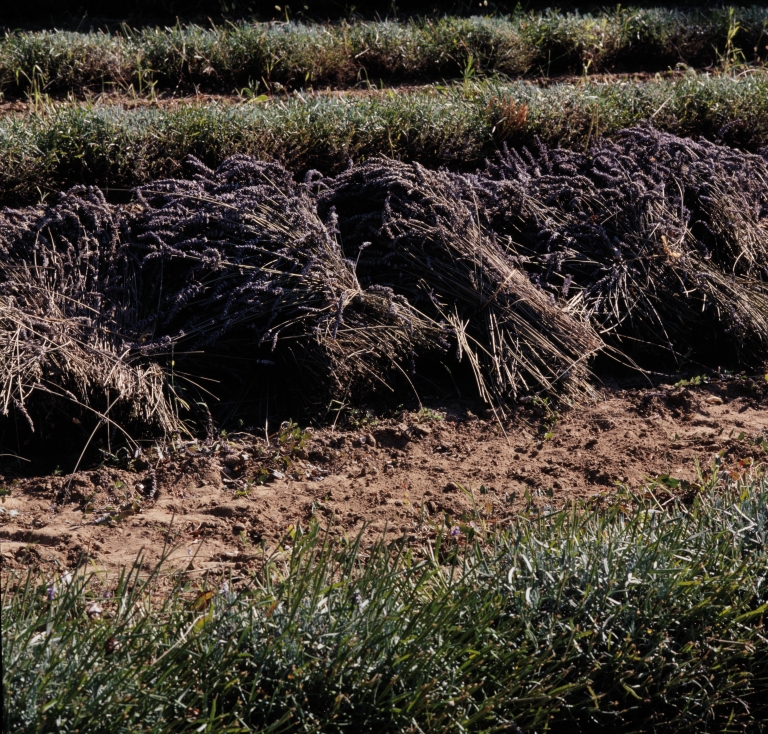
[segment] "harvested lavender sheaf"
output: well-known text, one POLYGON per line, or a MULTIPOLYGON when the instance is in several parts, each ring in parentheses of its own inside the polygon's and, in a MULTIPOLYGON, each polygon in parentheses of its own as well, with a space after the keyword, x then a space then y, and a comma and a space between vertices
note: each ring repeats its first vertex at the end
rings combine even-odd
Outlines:
POLYGON ((333 219, 323 222, 318 216, 313 198, 280 167, 235 155, 214 172, 192 158, 189 162, 196 172, 193 181, 163 181, 137 190, 138 213, 126 218, 125 249, 133 259, 142 309, 130 336, 131 348, 147 355, 174 349, 195 353, 215 345, 220 349, 235 346, 271 366, 281 349, 303 367, 315 385, 340 396, 376 382, 385 384, 388 373, 411 358, 415 350, 435 344, 440 328, 411 307, 407 300, 387 290, 361 287, 354 267, 336 238, 333 219))
POLYGON ((0 212, 0 396, 3 416, 23 417, 32 428, 53 401, 74 401, 108 424, 125 415, 166 431, 179 427, 179 374, 192 377, 208 354, 224 365, 246 358, 247 369, 269 377, 291 367, 305 390, 348 403, 417 375, 425 356, 445 362, 469 360, 480 396, 502 413, 521 394, 563 392, 575 397, 590 392, 588 360, 602 349, 645 367, 674 367, 685 359, 705 360, 712 344, 749 366, 762 363, 768 344, 768 160, 725 147, 695 142, 642 127, 627 130, 613 142, 598 141, 586 153, 544 148, 503 153, 476 174, 449 173, 379 157, 329 179, 313 172, 300 184, 281 166, 235 155, 214 171, 190 157, 191 180, 164 180, 139 188, 130 207, 109 206, 96 189, 74 188, 49 205, 0 212))
POLYGON ((121 213, 108 205, 98 189, 77 187, 62 195, 54 205, 16 211, 2 210, 0 244, 0 406, 3 417, 13 413, 34 430, 31 408, 39 415, 46 414, 50 406, 58 401, 75 403, 107 423, 110 413, 128 409, 139 419, 170 431, 177 423, 167 401, 164 370, 129 349, 122 334, 130 329, 136 318, 136 293, 122 251, 120 229, 121 213))
POLYGON ((519 258, 533 283, 559 300, 566 312, 591 323, 605 339, 625 353, 637 354, 665 350, 671 367, 682 354, 699 354, 718 345, 738 351, 747 365, 765 360, 768 335, 768 305, 765 282, 768 278, 768 166, 765 158, 705 142, 696 142, 644 127, 624 131, 613 142, 603 141, 584 153, 541 147, 535 152, 505 152, 474 180, 485 226, 497 234, 511 256, 519 258))
POLYGON ((332 180, 320 181, 318 200, 320 215, 337 217, 342 243, 355 262, 358 279, 369 287, 387 288, 403 296, 434 320, 447 324, 458 359, 465 355, 471 362, 481 397, 502 410, 508 399, 516 397, 520 391, 564 389, 575 393, 588 391, 586 359, 601 348, 601 341, 586 321, 576 321, 536 288, 487 228, 483 231, 478 220, 472 184, 462 177, 445 172, 428 171, 417 164, 407 165, 381 158, 351 169, 332 180))

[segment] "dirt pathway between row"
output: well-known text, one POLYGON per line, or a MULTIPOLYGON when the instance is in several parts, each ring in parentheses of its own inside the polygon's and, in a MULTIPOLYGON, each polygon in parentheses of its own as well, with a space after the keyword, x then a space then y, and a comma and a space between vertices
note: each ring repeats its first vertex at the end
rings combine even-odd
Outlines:
MULTIPOLYGON (((614 495, 620 484, 637 491, 662 474, 687 481, 696 479, 695 459, 706 469, 719 452, 722 469, 737 474, 762 461, 768 451, 768 388, 762 379, 729 379, 700 386, 626 390, 605 389, 600 400, 557 415, 545 404, 525 403, 503 427, 488 414, 478 417, 465 405, 444 406, 442 411, 422 411, 345 430, 284 430, 269 441, 241 434, 210 444, 187 445, 171 456, 151 448, 126 468, 101 467, 71 475, 15 479, 0 469, 0 486, 7 490, 0 500, 0 546, 3 573, 38 566, 46 575, 72 568, 86 558, 93 568, 112 572, 132 563, 141 551, 147 571, 154 566, 168 539, 176 547, 169 566, 194 574, 244 572, 259 565, 265 554, 280 552, 279 541, 296 526, 306 527, 313 517, 324 525, 333 519, 335 533, 356 536, 365 526, 367 539, 408 537, 414 544, 434 535, 436 525, 468 529, 468 523, 502 524, 528 503, 547 513, 570 503, 614 495)), ((671 492, 692 492, 682 484, 671 492)))
MULTIPOLYGON (((85 102, 93 104, 118 106, 127 109, 151 107, 166 109, 174 109, 192 105, 245 105, 262 103, 262 94, 271 102, 277 102, 296 97, 307 99, 334 97, 381 97, 393 94, 439 93, 439 86, 448 84, 459 85, 460 81, 443 80, 420 84, 404 83, 381 87, 363 86, 353 88, 283 91, 264 94, 264 90, 256 90, 252 97, 244 94, 226 93, 175 94, 162 92, 154 97, 138 96, 125 91, 117 91, 68 97, 45 96, 41 99, 0 99, 0 116, 46 111, 50 107, 78 106, 85 102)), ((509 80, 509 84, 521 82, 533 86, 547 87, 557 84, 596 84, 615 85, 621 83, 648 83, 682 77, 686 72, 677 69, 662 72, 603 73, 584 76, 569 75, 545 77, 518 78, 509 80)))

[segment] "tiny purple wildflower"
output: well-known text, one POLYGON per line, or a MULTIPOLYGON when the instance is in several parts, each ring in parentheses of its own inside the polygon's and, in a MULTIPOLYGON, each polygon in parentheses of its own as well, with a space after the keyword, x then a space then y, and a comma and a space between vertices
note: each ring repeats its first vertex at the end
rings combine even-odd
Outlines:
POLYGON ((451 538, 457 538, 461 535, 461 531, 459 527, 460 526, 455 526, 451 529, 450 534, 451 538))
POLYGON ((56 592, 56 586, 52 585, 48 587, 47 596, 48 600, 51 601, 55 598, 56 592))
POLYGON ((365 607, 365 603, 359 590, 355 589, 352 596, 354 604, 357 606, 358 612, 362 613, 365 607))

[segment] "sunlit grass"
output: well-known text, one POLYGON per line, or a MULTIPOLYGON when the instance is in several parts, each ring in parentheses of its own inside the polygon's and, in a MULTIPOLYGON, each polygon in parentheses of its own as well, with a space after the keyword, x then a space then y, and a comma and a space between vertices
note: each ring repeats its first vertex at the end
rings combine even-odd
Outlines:
POLYGON ((284 98, 257 104, 197 104, 129 109, 119 106, 81 103, 48 105, 31 114, 10 115, 0 119, 0 196, 7 201, 36 200, 41 194, 79 183, 115 188, 128 187, 158 178, 182 174, 182 160, 191 152, 212 166, 236 152, 281 161, 300 175, 313 167, 330 174, 345 169, 350 159, 358 161, 377 154, 471 170, 505 143, 511 146, 532 145, 537 137, 549 144, 585 148, 596 136, 610 134, 643 120, 680 135, 700 135, 754 151, 768 144, 768 75, 764 71, 738 76, 691 76, 642 84, 629 82, 609 84, 558 84, 546 88, 523 83, 476 82, 404 93, 386 92, 353 97, 328 95, 284 98))
POLYGON ((10 32, 0 42, 0 93, 34 97, 47 94, 117 91, 150 97, 160 92, 214 91, 229 94, 245 89, 262 92, 286 87, 297 89, 477 78, 490 75, 521 76, 589 73, 607 71, 658 71, 684 64, 696 68, 738 66, 747 63, 762 63, 768 54, 768 10, 764 7, 697 10, 635 9, 618 6, 602 13, 520 12, 508 17, 437 18, 397 22, 358 22, 327 25, 241 23, 213 28, 194 26, 133 30, 124 26, 117 33, 10 32))

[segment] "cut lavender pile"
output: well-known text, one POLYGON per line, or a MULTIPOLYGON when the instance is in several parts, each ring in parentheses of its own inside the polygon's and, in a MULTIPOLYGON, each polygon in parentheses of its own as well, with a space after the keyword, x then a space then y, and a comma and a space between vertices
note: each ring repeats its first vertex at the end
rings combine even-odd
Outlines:
POLYGON ((510 254, 522 259, 531 281, 557 299, 568 313, 589 322, 616 348, 641 360, 665 351, 667 370, 681 365, 686 354, 704 361, 719 349, 737 353, 749 365, 765 359, 768 334, 768 304, 765 284, 768 277, 768 166, 766 158, 641 127, 626 130, 613 141, 600 142, 585 153, 542 147, 534 153, 505 152, 474 180, 485 225, 500 237, 510 254))
POLYGON ((135 284, 121 244, 121 213, 109 206, 98 189, 79 187, 61 195, 55 205, 0 212, 0 413, 5 417, 13 435, 22 425, 34 430, 41 427, 66 432, 74 427, 70 417, 82 412, 120 430, 112 418, 130 413, 138 420, 169 431, 178 424, 168 398, 165 373, 161 366, 145 359, 129 347, 123 334, 129 332, 135 322, 137 307, 135 284))
POLYGON ((456 357, 469 359, 481 397, 502 411, 506 402, 531 391, 583 393, 589 391, 587 359, 601 348, 602 343, 587 321, 574 319, 541 289, 535 286, 491 230, 481 226, 473 182, 451 173, 428 171, 417 164, 409 165, 378 158, 319 184, 319 211, 326 217, 337 216, 345 249, 354 260, 361 283, 401 294, 437 321, 448 325, 456 357))
POLYGON ((562 393, 577 397, 590 392, 588 360, 606 347, 617 359, 670 370, 690 360, 717 368, 724 356, 754 367, 763 361, 768 343, 768 161, 721 146, 694 142, 643 127, 628 130, 613 142, 600 141, 585 153, 546 149, 504 153, 475 175, 437 172, 380 157, 331 178, 312 173, 301 185, 282 167, 235 155, 214 171, 190 157, 191 180, 165 180, 139 188, 130 207, 110 207, 95 189, 73 189, 48 206, 3 212, 0 233, 0 394, 4 416, 35 426, 55 400, 78 402, 106 424, 129 418, 166 431, 179 427, 198 373, 247 371, 256 385, 290 376, 304 392, 348 404, 414 382, 424 365, 469 360, 479 395, 502 413, 520 395, 562 393))
POLYGON ((335 234, 333 218, 323 222, 306 187, 295 184, 288 173, 278 165, 261 163, 245 156, 233 156, 214 172, 193 158, 187 161, 195 172, 193 181, 163 181, 137 189, 138 212, 126 216, 125 248, 134 262, 142 307, 131 333, 131 347, 146 355, 175 351, 198 353, 210 348, 256 359, 268 370, 287 361, 298 367, 307 388, 342 398, 387 383, 391 372, 410 362, 417 350, 429 349, 440 342, 441 327, 414 309, 404 297, 386 289, 360 286, 354 262, 348 260, 335 234))

